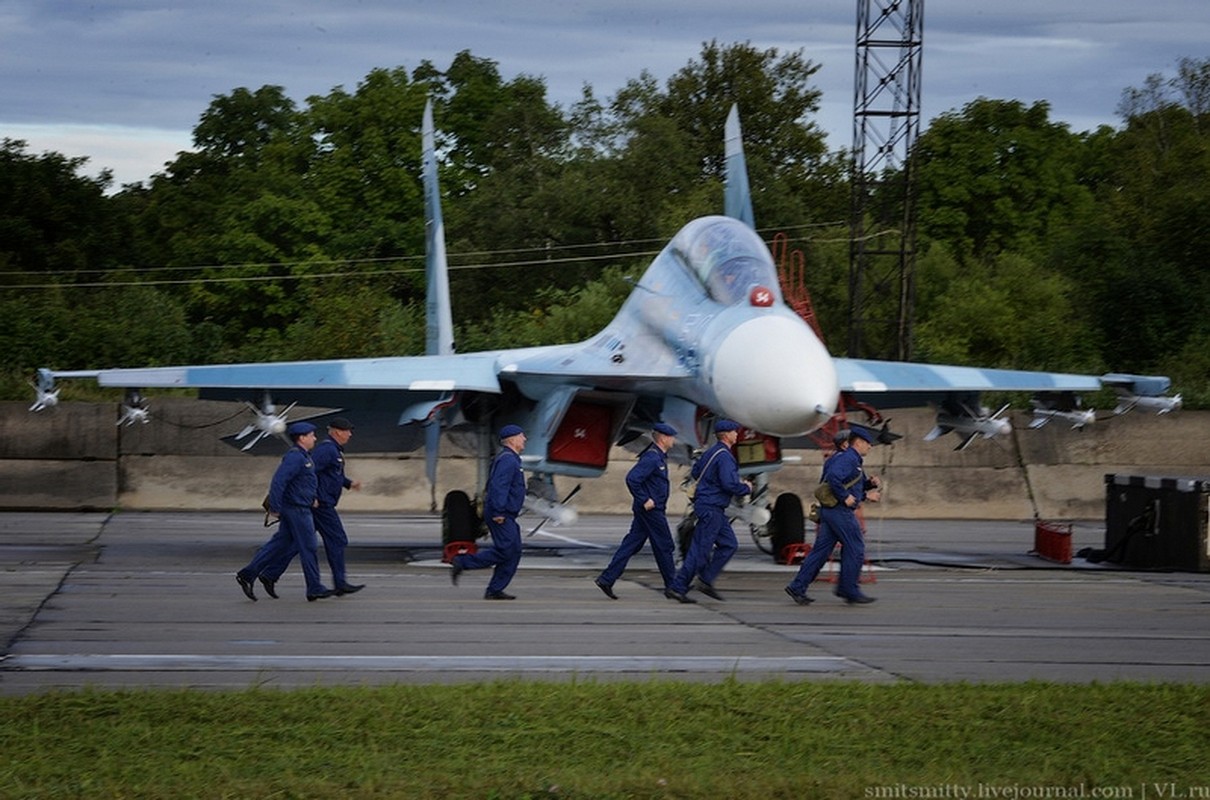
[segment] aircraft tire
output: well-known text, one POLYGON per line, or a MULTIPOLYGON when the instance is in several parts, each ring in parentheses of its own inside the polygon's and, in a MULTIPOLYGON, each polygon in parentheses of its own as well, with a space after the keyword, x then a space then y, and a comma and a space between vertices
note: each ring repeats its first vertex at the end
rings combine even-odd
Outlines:
POLYGON ((481 525, 470 499, 466 492, 459 490, 452 490, 445 495, 442 510, 442 542, 443 546, 453 541, 473 541, 479 537, 481 525))
POLYGON ((776 499, 769 524, 771 542, 775 559, 787 545, 804 542, 805 536, 805 520, 802 502, 798 495, 791 493, 782 493, 776 499))

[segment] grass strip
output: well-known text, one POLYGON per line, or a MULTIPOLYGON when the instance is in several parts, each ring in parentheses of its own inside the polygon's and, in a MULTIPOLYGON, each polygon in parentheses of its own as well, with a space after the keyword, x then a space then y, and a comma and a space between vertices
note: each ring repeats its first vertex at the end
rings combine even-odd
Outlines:
POLYGON ((0 698, 0 798, 447 798, 576 798, 1163 797, 1166 789, 1210 798, 1210 687, 1169 684, 870 685, 843 683, 684 683, 659 680, 627 683, 544 683, 512 681, 465 685, 241 691, 80 691, 0 698))

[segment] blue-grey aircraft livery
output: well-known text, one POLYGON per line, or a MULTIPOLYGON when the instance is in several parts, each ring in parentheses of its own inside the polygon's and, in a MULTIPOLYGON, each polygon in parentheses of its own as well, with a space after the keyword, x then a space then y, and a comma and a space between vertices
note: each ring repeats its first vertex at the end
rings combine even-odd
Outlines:
MULTIPOLYGON (((733 106, 725 124, 726 185, 723 214, 690 220, 651 263, 611 323, 598 334, 580 343, 461 354, 455 353, 431 102, 422 117, 423 179, 426 200, 427 352, 420 356, 86 370, 39 370, 33 411, 56 404, 59 379, 85 378, 128 390, 122 418, 128 424, 149 419, 143 388, 195 388, 202 399, 246 401, 254 417, 234 444, 248 448, 283 434, 289 413, 318 421, 336 414, 356 418, 359 443, 376 451, 426 449, 429 481, 435 487, 438 440, 449 440, 476 453, 481 466, 477 486, 445 495, 446 527, 470 524, 473 500, 481 494, 499 428, 511 422, 522 426, 528 437, 523 463, 530 474, 531 509, 558 520, 570 513, 554 492, 553 476, 593 477, 604 473, 612 445, 638 442, 661 419, 678 429, 679 461, 706 444, 713 419, 729 418, 770 440, 807 435, 830 422, 841 406, 841 397, 880 408, 932 404, 939 412, 932 438, 953 430, 963 441, 1004 433, 1008 421, 978 405, 981 392, 1029 392, 1038 408, 1071 412, 1077 394, 1113 386, 1123 404, 1163 411, 1179 406, 1179 398, 1167 398, 1168 378, 1117 374, 1098 376, 952 366, 832 357, 809 325, 785 304, 770 249, 755 230, 737 110, 733 106)), ((757 477, 780 466, 780 448, 773 447, 768 457, 740 462, 744 472, 757 477)))

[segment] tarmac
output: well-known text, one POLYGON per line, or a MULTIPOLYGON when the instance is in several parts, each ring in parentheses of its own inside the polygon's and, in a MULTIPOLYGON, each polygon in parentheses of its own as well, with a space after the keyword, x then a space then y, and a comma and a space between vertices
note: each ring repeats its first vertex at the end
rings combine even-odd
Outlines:
MULTIPOLYGON (((548 523, 525 539, 525 552, 507 603, 483 600, 488 571, 465 572, 455 587, 442 560, 439 518, 433 515, 347 514, 349 579, 368 586, 355 594, 307 603, 297 563, 279 581, 276 601, 259 589, 257 603, 244 597, 233 576, 270 533, 257 514, 242 512, 0 513, 0 616, 4 645, 0 663, 0 695, 83 689, 227 689, 468 682, 488 680, 601 681, 683 680, 917 682, 1210 682, 1210 574, 1133 571, 1074 558, 1066 565, 1033 554, 1034 522, 867 519, 867 564, 862 589, 878 602, 854 607, 833 596, 830 568, 809 590, 816 603, 798 607, 782 592, 798 566, 777 564, 739 526, 740 550, 717 582, 722 602, 695 593, 693 606, 667 600, 651 554, 644 548, 614 587, 620 599, 611 601, 592 584, 630 524, 626 516, 590 515, 562 528, 548 523)), ((1104 546, 1104 522, 1074 523, 1071 550, 1104 546)), ((522 518, 526 533, 538 522, 522 518)))

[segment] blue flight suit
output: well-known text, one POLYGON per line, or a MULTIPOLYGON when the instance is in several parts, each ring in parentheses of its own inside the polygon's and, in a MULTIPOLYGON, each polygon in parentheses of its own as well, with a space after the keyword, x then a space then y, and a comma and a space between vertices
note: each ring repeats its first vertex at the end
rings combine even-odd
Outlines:
POLYGON ((597 579, 610 586, 622 575, 630 558, 638 552, 646 541, 650 540, 651 548, 666 589, 671 588, 674 578, 674 547, 666 516, 666 506, 670 492, 666 453, 653 443, 640 454, 638 461, 626 475, 625 481, 632 498, 633 519, 628 533, 623 539, 608 566, 597 579), (655 503, 649 511, 644 507, 649 498, 655 503))
POLYGON ((516 519, 522 509, 526 493, 526 486, 520 455, 508 447, 504 447, 491 463, 484 501, 484 516, 492 541, 492 546, 471 554, 456 556, 456 562, 464 571, 494 566, 493 574, 484 595, 498 594, 506 588, 514 576, 521 558, 522 544, 519 526, 516 519), (502 517, 504 521, 497 523, 494 517, 502 517))
MULTIPOLYGON (((326 558, 332 573, 333 584, 337 589, 348 585, 345 562, 345 552, 348 542, 347 535, 336 509, 344 489, 350 488, 353 482, 345 476, 343 450, 338 443, 331 439, 326 439, 314 447, 310 454, 313 461, 318 482, 317 493, 317 504, 311 509, 314 525, 323 542, 326 558)), ((260 576, 266 580, 276 582, 286 570, 290 561, 298 552, 292 548, 276 562, 267 566, 260 576)))
POLYGON ((263 571, 285 559, 286 564, 295 552, 299 555, 305 579, 307 596, 321 595, 328 591, 321 581, 317 558, 317 541, 312 512, 319 488, 315 467, 310 453, 296 444, 284 456, 272 479, 269 494, 269 508, 281 515, 278 531, 257 551, 250 563, 238 572, 248 581, 255 580, 263 571))
POLYGON ((837 540, 841 543, 840 577, 835 593, 842 598, 855 598, 861 595, 859 584, 860 571, 864 561, 864 538, 855 511, 864 500, 866 491, 874 485, 864 476, 862 456, 851 447, 832 456, 825 462, 821 481, 829 484, 840 503, 831 508, 820 508, 820 522, 812 549, 803 562, 795 578, 786 588, 797 595, 803 595, 832 553, 837 540), (853 496, 857 502, 851 509, 845 502, 848 496, 853 496))
POLYGON ((740 480, 737 461, 726 444, 721 440, 701 454, 690 473, 697 481, 693 504, 697 521, 688 552, 673 582, 672 591, 684 595, 695 575, 703 584, 712 585, 726 564, 738 549, 738 542, 725 510, 733 497, 750 494, 750 488, 740 480))

